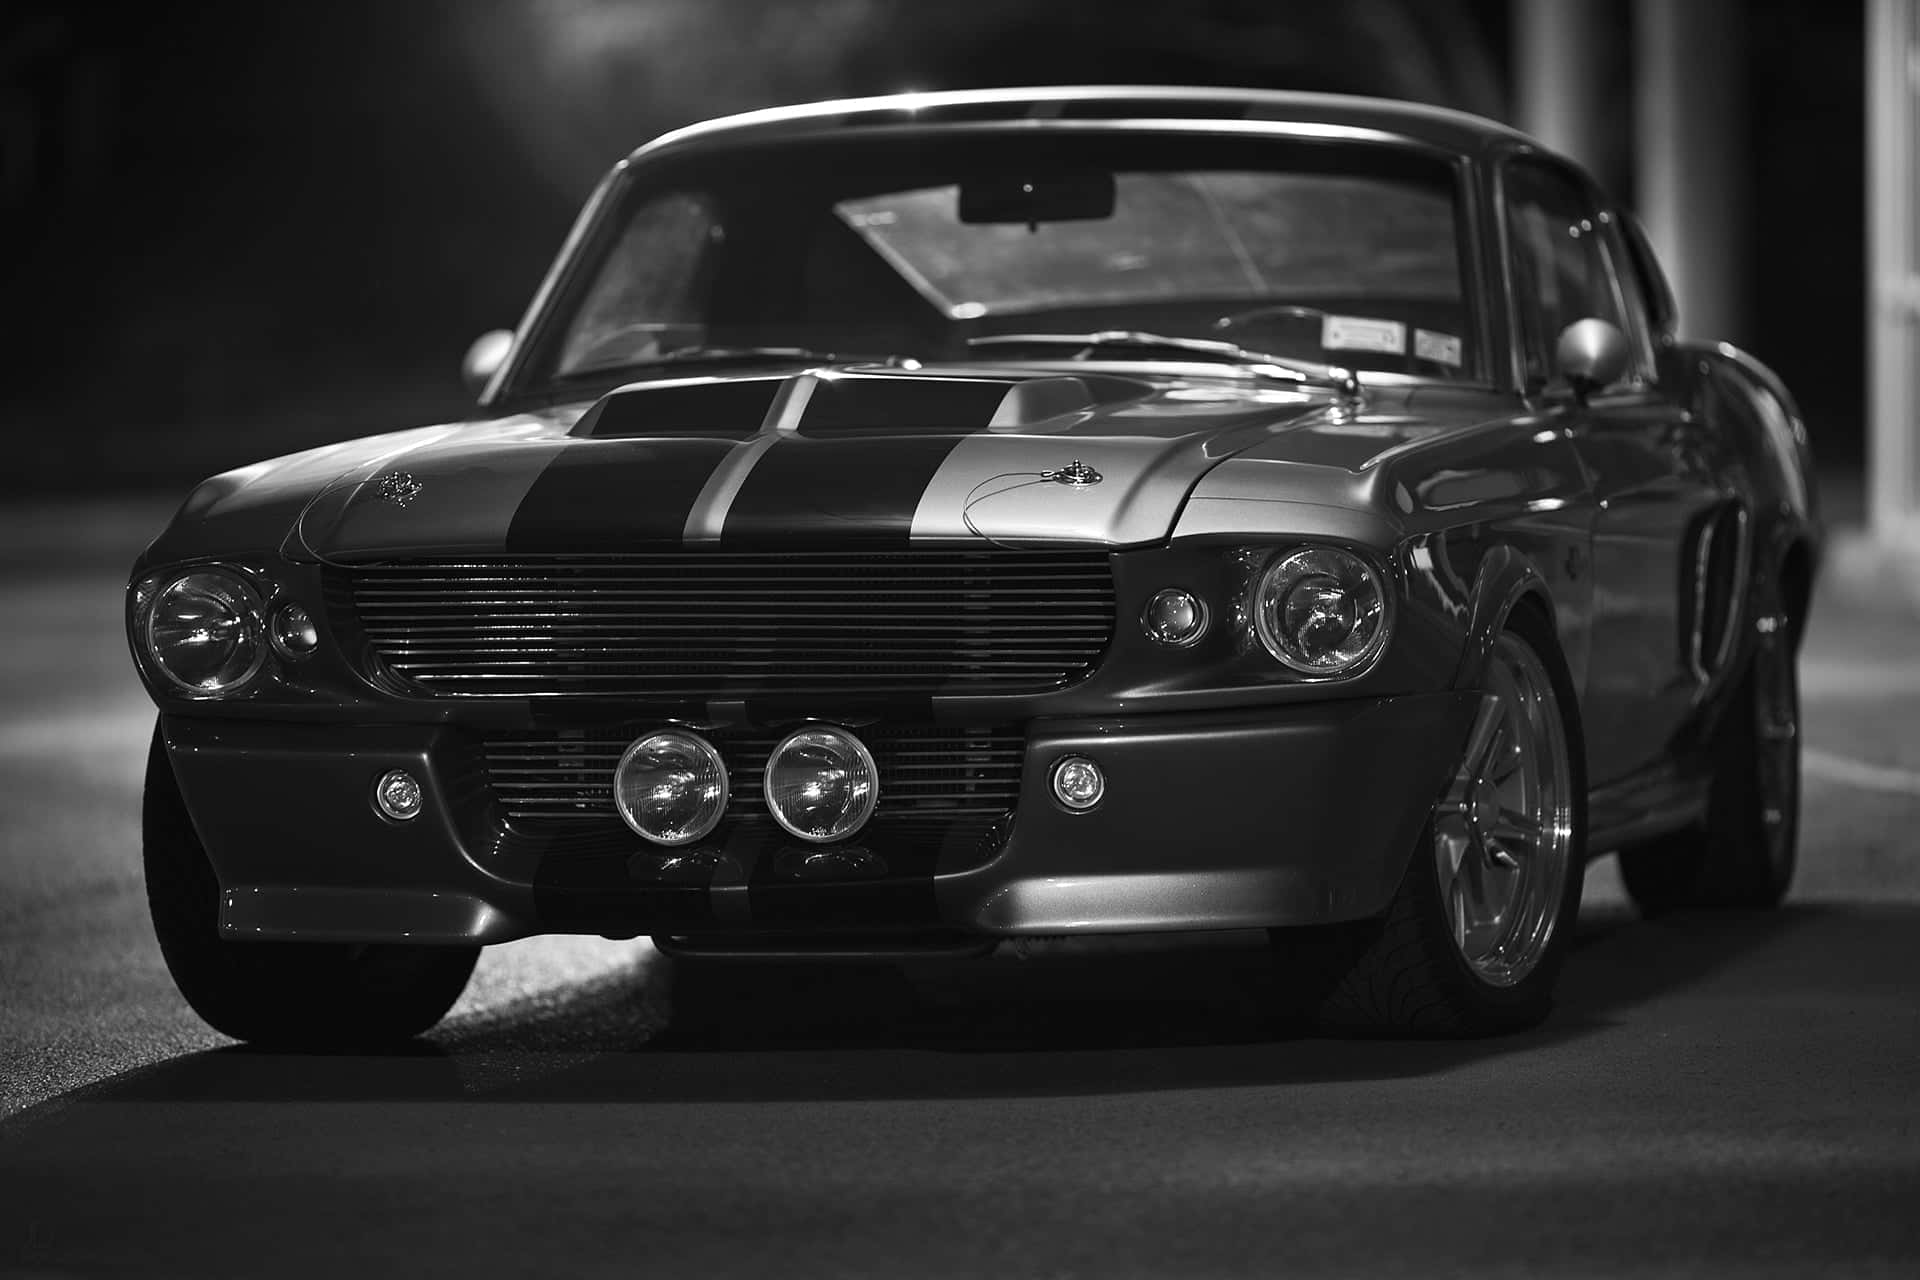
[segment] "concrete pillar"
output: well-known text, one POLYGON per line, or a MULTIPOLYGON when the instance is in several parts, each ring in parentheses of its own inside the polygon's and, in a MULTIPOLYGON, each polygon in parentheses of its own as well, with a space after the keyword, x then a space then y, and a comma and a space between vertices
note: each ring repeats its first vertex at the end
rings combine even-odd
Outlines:
POLYGON ((1869 406, 1867 442, 1868 517, 1872 535, 1881 544, 1920 547, 1920 371, 1920 328, 1920 205, 1916 205, 1916 113, 1920 106, 1920 20, 1915 0, 1869 0, 1866 29, 1869 406))
POLYGON ((1634 40, 1636 205, 1654 248, 1673 285, 1679 305, 1679 328, 1682 337, 1741 342, 1748 331, 1743 283, 1746 272, 1749 175, 1743 95, 1744 24, 1741 0, 1634 0, 1634 40))
POLYGON ((1511 0, 1517 126, 1554 149, 1597 171, 1607 156, 1602 130, 1616 126, 1603 115, 1605 57, 1599 56, 1606 34, 1606 7, 1595 0, 1511 0))

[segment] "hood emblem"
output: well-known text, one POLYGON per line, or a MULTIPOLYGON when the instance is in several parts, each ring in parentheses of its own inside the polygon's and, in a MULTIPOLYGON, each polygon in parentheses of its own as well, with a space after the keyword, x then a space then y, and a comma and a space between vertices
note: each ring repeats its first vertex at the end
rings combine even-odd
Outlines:
POLYGON ((1059 484, 1077 487, 1091 486, 1100 483, 1103 477, 1096 469, 1076 458, 1065 466, 1054 471, 1043 474, 1043 479, 1059 484))
POLYGON ((407 507, 424 489, 424 484, 405 471, 393 471, 381 475, 375 482, 375 493, 379 498, 402 508, 407 507))

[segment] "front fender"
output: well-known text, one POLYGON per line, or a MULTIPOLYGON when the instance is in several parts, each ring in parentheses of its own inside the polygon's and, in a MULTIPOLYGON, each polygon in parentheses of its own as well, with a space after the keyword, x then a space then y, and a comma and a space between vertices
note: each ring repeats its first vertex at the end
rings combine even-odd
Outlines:
POLYGON ((1557 635, 1577 689, 1584 686, 1586 646, 1580 634, 1569 634, 1570 627, 1561 619, 1548 578, 1530 558, 1511 545, 1494 546, 1481 560, 1470 597, 1467 632, 1452 686, 1458 690, 1483 687, 1495 644, 1512 610, 1528 599, 1536 600, 1557 635), (1576 655, 1581 659, 1577 668, 1574 661, 1576 655))

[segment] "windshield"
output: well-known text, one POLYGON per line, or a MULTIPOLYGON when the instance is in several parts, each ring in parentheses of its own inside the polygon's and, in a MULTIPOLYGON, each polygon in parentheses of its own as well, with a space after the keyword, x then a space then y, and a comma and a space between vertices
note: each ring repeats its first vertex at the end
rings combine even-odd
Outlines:
MULTIPOLYGON (((1048 133, 999 131, 806 139, 718 148, 639 165, 543 322, 520 386, 534 390, 643 376, 656 363, 680 376, 701 359, 786 361, 825 357, 1008 361, 1018 345, 977 341, 997 335, 1085 334, 1116 330, 1201 339, 1292 359, 1444 379, 1483 377, 1463 269, 1457 171, 1442 158, 1381 144, 1114 130, 1048 133)), ((1125 359, 1195 359, 1173 348, 1129 351, 1125 359)), ((1068 359, 1072 349, 1039 347, 1022 358, 1068 359)))

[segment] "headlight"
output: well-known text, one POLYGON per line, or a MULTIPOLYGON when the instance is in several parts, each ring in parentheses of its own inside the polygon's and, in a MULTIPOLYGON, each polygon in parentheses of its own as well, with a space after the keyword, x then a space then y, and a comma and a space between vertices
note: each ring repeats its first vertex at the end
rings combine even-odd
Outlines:
POLYGON ((1288 553, 1269 566, 1256 581, 1251 608, 1255 630, 1262 644, 1274 657, 1292 669, 1308 675, 1332 675, 1350 671, 1371 659, 1383 647, 1390 627, 1390 603, 1383 581, 1373 568, 1359 556, 1335 547, 1310 547, 1288 553))
POLYGON ((145 601, 138 622, 138 634, 154 667, 178 688, 193 696, 214 697, 236 692, 250 682, 261 669, 266 656, 259 600, 251 588, 236 575, 221 568, 198 568, 167 580, 145 601))

